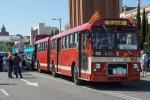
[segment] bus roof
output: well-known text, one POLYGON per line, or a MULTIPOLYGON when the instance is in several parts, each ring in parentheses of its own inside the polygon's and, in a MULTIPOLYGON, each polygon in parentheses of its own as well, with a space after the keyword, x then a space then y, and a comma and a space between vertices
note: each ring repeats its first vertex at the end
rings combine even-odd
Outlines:
POLYGON ((90 23, 87 23, 83 24, 74 28, 68 30, 60 33, 52 37, 51 40, 62 37, 63 36, 73 33, 86 30, 89 30, 91 25, 90 23))
POLYGON ((47 37, 36 41, 35 44, 41 43, 49 40, 50 38, 51 37, 47 37))
POLYGON ((69 34, 82 31, 86 30, 90 30, 91 26, 95 25, 98 26, 96 25, 100 26, 98 25, 103 25, 103 24, 107 26, 117 25, 122 26, 120 25, 126 26, 130 26, 131 25, 131 21, 130 23, 129 19, 123 18, 117 18, 109 19, 111 18, 107 18, 105 19, 101 19, 95 20, 91 23, 86 23, 76 27, 68 30, 60 33, 56 35, 52 36, 51 40, 65 36, 69 34))

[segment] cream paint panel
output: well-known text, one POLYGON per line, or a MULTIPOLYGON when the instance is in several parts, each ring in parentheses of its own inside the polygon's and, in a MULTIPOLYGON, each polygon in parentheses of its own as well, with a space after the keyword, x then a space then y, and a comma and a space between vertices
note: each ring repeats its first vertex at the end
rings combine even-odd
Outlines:
POLYGON ((69 66, 64 66, 58 65, 58 68, 64 70, 71 71, 71 67, 69 66))
MULTIPOLYGON (((89 57, 88 60, 88 70, 86 71, 81 70, 81 72, 87 74, 91 74, 91 57, 89 57)), ((58 65, 58 68, 64 70, 71 71, 71 67, 69 66, 64 66, 58 65)))
POLYGON ((40 66, 44 66, 47 67, 47 64, 45 63, 40 63, 40 66))

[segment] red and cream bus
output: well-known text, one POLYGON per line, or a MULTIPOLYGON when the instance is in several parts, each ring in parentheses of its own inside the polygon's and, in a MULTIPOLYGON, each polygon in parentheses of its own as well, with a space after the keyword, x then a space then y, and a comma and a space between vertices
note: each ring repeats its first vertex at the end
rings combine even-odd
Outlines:
MULTIPOLYGON (((37 59, 40 66, 39 68, 43 70, 46 70, 51 71, 54 76, 57 74, 61 74, 66 75, 72 77, 75 83, 78 84, 80 83, 80 80, 83 80, 95 82, 116 82, 131 81, 135 81, 140 79, 140 66, 139 59, 140 55, 138 39, 139 35, 139 33, 136 27, 132 25, 132 23, 127 19, 103 19, 99 20, 95 20, 95 21, 91 23, 87 23, 66 31, 58 34, 48 39, 44 39, 47 41, 46 48, 47 46, 46 52, 47 50, 46 54, 42 53, 40 55, 41 58, 37 59)), ((39 43, 41 42, 36 42, 39 43)))
POLYGON ((38 69, 39 72, 45 71, 49 71, 49 67, 50 69, 49 65, 50 61, 49 63, 50 59, 49 57, 51 56, 49 56, 50 54, 49 50, 50 52, 49 48, 50 44, 49 46, 50 41, 49 43, 50 37, 49 35, 48 37, 46 37, 36 41, 35 46, 35 69, 38 69))

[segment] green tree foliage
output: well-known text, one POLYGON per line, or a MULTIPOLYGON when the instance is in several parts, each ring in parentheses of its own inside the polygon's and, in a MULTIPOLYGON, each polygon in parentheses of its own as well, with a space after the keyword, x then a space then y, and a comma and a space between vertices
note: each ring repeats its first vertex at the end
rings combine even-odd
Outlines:
POLYGON ((11 51, 14 44, 15 43, 9 42, 1 42, 0 45, 0 51, 4 52, 8 52, 11 51))
POLYGON ((140 4, 138 4, 137 12, 137 16, 136 17, 138 29, 141 30, 141 23, 140 10, 140 4))
POLYGON ((147 36, 148 47, 148 51, 150 54, 150 25, 148 25, 148 18, 147 20, 147 34, 146 38, 147 36))
POLYGON ((146 21, 145 8, 143 11, 142 24, 142 41, 143 43, 148 41, 145 40, 148 40, 144 37, 146 37, 147 31, 147 27, 146 29, 147 25, 146 27, 147 23, 146 21))

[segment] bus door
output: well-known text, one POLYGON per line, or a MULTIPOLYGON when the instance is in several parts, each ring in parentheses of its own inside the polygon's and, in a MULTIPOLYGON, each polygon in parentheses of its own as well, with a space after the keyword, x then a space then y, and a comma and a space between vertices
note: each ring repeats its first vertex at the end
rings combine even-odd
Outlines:
POLYGON ((61 39, 59 37, 57 40, 57 66, 56 70, 58 73, 58 68, 61 64, 61 39))
POLYGON ((51 71, 50 66, 50 39, 49 39, 46 45, 47 49, 47 58, 48 56, 47 63, 47 68, 48 66, 47 70, 50 71, 51 71))
POLYGON ((33 62, 33 69, 38 69, 36 68, 37 66, 37 48, 38 50, 37 45, 39 44, 35 44, 34 47, 33 60, 32 64, 33 62))
POLYGON ((89 69, 88 66, 88 34, 84 32, 85 33, 79 34, 79 74, 81 77, 81 71, 83 73, 87 73, 89 69))

